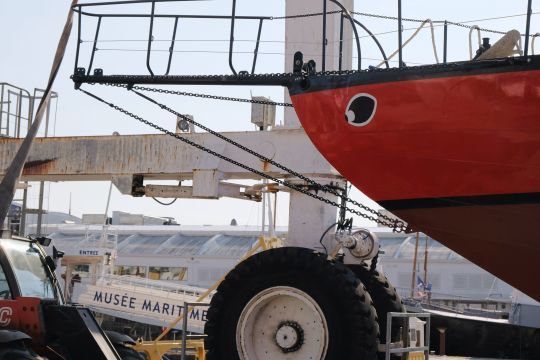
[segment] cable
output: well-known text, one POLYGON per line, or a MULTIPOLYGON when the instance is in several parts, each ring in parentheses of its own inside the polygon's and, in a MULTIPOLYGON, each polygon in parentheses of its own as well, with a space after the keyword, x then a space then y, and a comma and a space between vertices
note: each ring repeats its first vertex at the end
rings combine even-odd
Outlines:
POLYGON ((154 197, 152 197, 152 199, 162 205, 168 206, 173 204, 179 199, 177 198, 173 199, 172 201, 168 203, 162 202, 156 198, 154 197))
POLYGON ((328 232, 329 231, 335 226, 339 224, 337 221, 336 223, 334 223, 325 230, 322 235, 319 241, 324 250, 326 255, 328 256, 328 251, 326 247, 323 242, 323 240, 325 236, 328 232))
MULTIPOLYGON (((179 198, 174 198, 173 200, 168 203, 163 202, 157 199, 156 197, 152 197, 153 200, 160 204, 165 206, 169 206, 175 203, 178 199, 179 198)), ((178 184, 179 187, 181 185, 181 181, 179 181, 178 184)))
MULTIPOLYGON (((228 51, 221 51, 199 50, 176 50, 173 52, 184 53, 196 53, 219 54, 228 54, 228 51)), ((132 49, 110 48, 101 48, 97 50, 104 51, 133 52, 147 52, 147 49, 132 49)), ((293 53, 271 52, 259 52, 258 55, 268 55, 291 56, 295 55, 293 53)), ((380 61, 384 61, 384 59, 367 57, 362 57, 363 60, 380 61)), ((169 52, 169 50, 152 49, 151 52, 169 52)), ((426 63, 414 62, 409 61, 406 63, 416 65, 422 65, 426 63)), ((247 52, 235 51, 234 54, 252 54, 252 52, 247 52)), ((304 54, 304 56, 309 57, 315 57, 320 55, 314 54, 304 54)), ((338 58, 340 55, 326 55, 329 57, 338 58)), ((397 62, 397 60, 390 60, 389 58, 388 62, 397 62)), ((353 56, 352 59, 357 59, 357 56, 353 56)), ((193 96, 198 97, 197 95, 186 95, 189 96, 193 96)), ((245 102, 251 102, 249 99, 245 102)), ((290 106, 288 105, 281 105, 284 106, 290 106)), ((364 37, 370 37, 369 35, 364 37)), ((199 97, 205 97, 204 95, 199 97)))

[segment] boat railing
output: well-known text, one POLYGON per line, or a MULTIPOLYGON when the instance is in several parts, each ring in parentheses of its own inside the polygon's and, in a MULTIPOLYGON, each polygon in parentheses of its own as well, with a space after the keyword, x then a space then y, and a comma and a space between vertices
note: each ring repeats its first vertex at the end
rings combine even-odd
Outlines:
MULTIPOLYGON (((416 313, 394 312, 387 313, 386 339, 386 343, 380 345, 385 355, 385 360, 390 360, 392 354, 397 354, 397 355, 406 353, 408 354, 422 352, 424 356, 423 359, 429 360, 430 344, 430 325, 431 315, 428 313, 416 313), (424 326, 423 335, 424 336, 420 345, 405 343, 407 344, 398 344, 392 343, 392 324, 393 320, 399 318, 405 318, 407 322, 412 318, 423 319, 425 320, 423 326, 424 326)), ((406 333, 406 329, 402 329, 403 333, 401 339, 407 339, 410 334, 406 333)))
POLYGON ((166 281, 143 278, 136 276, 108 274, 97 278, 97 282, 113 286, 120 286, 129 288, 133 290, 144 288, 151 292, 156 292, 161 294, 166 293, 173 295, 173 294, 192 297, 196 298, 203 294, 207 289, 192 286, 175 282, 173 283, 166 281))
MULTIPOLYGON (((475 29, 480 37, 480 30, 505 35, 504 31, 482 29, 478 26, 442 20, 402 18, 401 0, 398 1, 397 17, 376 15, 351 11, 347 9, 337 0, 323 0, 321 13, 290 15, 280 17, 239 15, 237 10, 238 0, 230 0, 231 12, 226 15, 213 15, 183 14, 175 12, 158 12, 155 8, 164 4, 186 4, 186 0, 127 0, 123 1, 79 4, 73 8, 78 17, 78 36, 73 79, 78 87, 83 83, 111 83, 128 85, 139 84, 211 84, 256 85, 288 85, 293 78, 284 79, 276 70, 271 74, 256 73, 258 58, 261 53, 260 48, 263 25, 273 21, 309 17, 322 17, 321 56, 321 68, 296 66, 293 73, 333 70, 340 72, 353 69, 344 69, 344 44, 350 41, 354 43, 357 61, 354 66, 355 70, 363 70, 362 64, 361 31, 366 32, 369 39, 374 42, 381 55, 381 62, 376 66, 368 67, 374 69, 383 66, 390 69, 390 61, 394 56, 398 56, 398 67, 406 67, 403 57, 404 49, 421 30, 428 28, 431 33, 431 41, 436 64, 440 62, 435 35, 435 27, 443 27, 444 34, 442 63, 448 63, 448 29, 452 26, 469 29, 469 54, 473 57, 472 34, 475 29), (230 75, 184 75, 190 73, 184 64, 183 74, 172 74, 171 70, 178 43, 180 35, 190 20, 201 20, 201 29, 209 30, 213 21, 226 21, 228 31, 227 51, 194 50, 203 53, 227 53, 230 75), (104 72, 111 69, 94 68, 97 54, 102 50, 121 51, 135 51, 145 53, 145 63, 146 69, 129 75, 108 75, 104 72), (102 39, 104 24, 110 21, 119 21, 127 19, 143 19, 149 28, 143 40, 128 39, 124 40, 102 39), (395 21, 398 40, 396 50, 388 57, 376 35, 355 16, 363 16, 395 21), (328 25, 328 16, 339 16, 339 45, 337 69, 327 69, 328 25), (105 41, 136 41, 145 43, 145 49, 119 49, 99 48, 98 44, 105 41), (236 40, 235 29, 240 22, 250 22, 256 25, 256 33, 252 39, 236 40), (158 40, 154 38, 157 32, 157 22, 167 20, 172 23, 168 38, 158 40), (242 58, 242 65, 238 66, 239 52, 235 51, 240 41, 251 41, 255 44, 250 51, 241 51, 244 55, 251 54, 251 59, 242 58), (166 64, 161 71, 157 71, 152 54, 157 51, 166 52, 166 64), (421 24, 407 40, 403 38, 405 21, 421 24), (90 43, 91 47, 86 64, 83 66, 81 45, 85 43, 90 43), (168 44, 168 49, 156 49, 155 44, 159 41, 168 44), (347 23, 353 35, 352 39, 344 39, 348 32, 344 31, 347 23), (91 40, 83 40, 83 29, 88 36, 92 36, 91 40), (141 9, 141 6, 147 6, 145 12, 136 12, 132 9, 141 9), (94 28, 85 28, 90 23, 94 24, 94 28), (248 70, 238 70, 241 66, 248 70), (122 12, 115 11, 121 7, 122 12), (329 10, 330 3, 334 7, 329 10)), ((530 36, 531 0, 528 0, 528 6, 523 55, 529 55, 529 44, 531 37, 533 42, 538 34, 530 36)), ((146 29, 141 29, 138 21, 140 34, 144 34, 146 29)), ((196 65, 208 62, 196 61, 196 65)), ((119 74, 116 69, 112 69, 114 73, 119 74)), ((117 61, 120 65, 126 62, 117 61)))
POLYGON ((152 55, 154 39, 154 25, 157 19, 167 19, 174 20, 174 24, 171 33, 170 44, 168 51, 168 58, 166 68, 162 75, 166 76, 169 75, 179 31, 179 23, 183 20, 195 19, 206 20, 225 20, 230 21, 230 26, 228 59, 230 69, 234 75, 238 75, 239 71, 235 67, 233 56, 234 52, 235 36, 235 26, 238 20, 249 21, 256 21, 258 28, 258 32, 256 37, 251 66, 251 74, 255 73, 262 30, 264 22, 272 19, 272 17, 264 16, 242 16, 236 14, 236 0, 232 0, 232 10, 231 15, 205 15, 160 13, 156 14, 156 4, 176 2, 181 2, 185 0, 138 0, 134 1, 126 1, 79 4, 74 7, 74 11, 78 13, 78 38, 75 61, 74 73, 81 75, 91 75, 96 54, 98 50, 97 44, 98 44, 103 21, 107 19, 147 19, 149 23, 149 29, 146 42, 146 68, 149 75, 155 76, 156 74, 152 65, 152 55), (80 45, 85 42, 82 38, 82 23, 84 17, 97 19, 89 60, 85 73, 81 73, 79 60, 80 56, 80 45), (151 6, 149 13, 118 13, 96 12, 95 8, 109 7, 115 5, 138 5, 147 3, 151 6))

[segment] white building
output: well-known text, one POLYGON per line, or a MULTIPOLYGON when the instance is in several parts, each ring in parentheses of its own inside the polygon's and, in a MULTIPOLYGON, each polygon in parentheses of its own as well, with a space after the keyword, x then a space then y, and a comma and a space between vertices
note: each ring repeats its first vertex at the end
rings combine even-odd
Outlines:
MULTIPOLYGON (((210 287, 233 267, 256 244, 261 233, 260 227, 222 226, 152 225, 167 222, 167 220, 118 212, 114 212, 107 230, 109 239, 116 243, 115 275, 133 275, 143 278, 199 287, 210 287)), ((397 289, 402 298, 419 297, 418 278, 431 285, 430 300, 439 304, 470 309, 479 308, 504 312, 515 322, 522 323, 536 312, 538 303, 522 294, 503 281, 497 278, 436 241, 418 233, 418 244, 415 268, 416 272, 412 274, 417 234, 397 234, 386 228, 371 228, 379 236, 382 253, 379 257, 378 265, 397 289)), ((75 255, 94 245, 103 234, 103 225, 81 224, 49 224, 47 228, 55 246, 68 254, 75 255)), ((82 277, 89 276, 87 265, 80 265, 74 270, 82 277)), ((275 234, 286 241, 287 228, 277 227, 275 234)), ((534 314, 535 323, 540 321, 534 314)))

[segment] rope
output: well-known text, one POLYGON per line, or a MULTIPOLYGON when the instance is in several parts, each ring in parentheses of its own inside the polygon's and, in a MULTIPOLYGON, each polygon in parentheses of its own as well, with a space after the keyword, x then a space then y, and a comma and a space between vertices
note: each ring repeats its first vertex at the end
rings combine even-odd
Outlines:
POLYGON ((479 49, 482 43, 481 40, 481 30, 477 25, 473 25, 475 26, 470 27, 469 36, 469 50, 470 60, 474 59, 473 58, 472 41, 472 32, 475 30, 477 30, 478 40, 478 47, 479 49))
MULTIPOLYGON (((531 48, 532 53, 533 55, 535 54, 535 50, 534 46, 536 38, 536 37, 540 36, 540 33, 536 33, 532 35, 531 48)), ((520 47, 521 49, 521 45, 520 43, 520 47)))
MULTIPOLYGON (((424 26, 428 23, 430 24, 431 30, 432 41, 433 49, 435 57, 437 63, 439 63, 439 59, 438 56, 435 42, 435 38, 433 22, 431 19, 427 19, 421 22, 421 24, 411 36, 402 44, 401 49, 398 49, 393 52, 389 57, 388 55, 388 60, 392 59, 392 58, 400 52, 403 48, 410 43, 413 38, 417 35, 424 26)), ((385 61, 384 61, 380 63, 375 67, 380 68, 384 63, 385 65, 385 61)))

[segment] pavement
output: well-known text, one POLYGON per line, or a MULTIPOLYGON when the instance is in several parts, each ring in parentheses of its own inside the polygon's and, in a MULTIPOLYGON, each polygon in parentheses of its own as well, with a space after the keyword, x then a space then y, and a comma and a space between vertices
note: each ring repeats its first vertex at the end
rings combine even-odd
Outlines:
POLYGON ((429 358, 431 360, 499 360, 501 359, 487 358, 470 357, 450 356, 430 355, 429 358))

